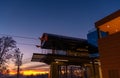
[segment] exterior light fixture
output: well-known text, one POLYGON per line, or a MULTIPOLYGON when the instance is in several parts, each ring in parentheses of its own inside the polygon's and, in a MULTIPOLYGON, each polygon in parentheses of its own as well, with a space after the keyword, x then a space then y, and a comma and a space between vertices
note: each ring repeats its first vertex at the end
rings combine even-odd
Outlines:
POLYGON ((117 32, 118 32, 117 28, 116 31, 117 32))
POLYGON ((107 25, 107 29, 108 28, 111 26, 107 25))
POLYGON ((57 62, 68 62, 68 60, 56 59, 54 60, 57 62))

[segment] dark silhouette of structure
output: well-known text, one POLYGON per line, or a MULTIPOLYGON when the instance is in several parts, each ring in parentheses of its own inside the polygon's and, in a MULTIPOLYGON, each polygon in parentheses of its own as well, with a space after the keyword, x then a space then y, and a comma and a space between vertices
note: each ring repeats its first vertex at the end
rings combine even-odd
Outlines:
POLYGON ((83 78, 90 78, 95 77, 93 78, 99 77, 98 64, 98 57, 92 57, 91 54, 98 53, 98 48, 95 46, 91 44, 85 39, 70 37, 58 35, 54 34, 44 33, 40 39, 41 40, 41 44, 40 46, 43 51, 42 54, 34 53, 32 57, 32 61, 44 62, 45 63, 50 65, 50 78, 83 78))

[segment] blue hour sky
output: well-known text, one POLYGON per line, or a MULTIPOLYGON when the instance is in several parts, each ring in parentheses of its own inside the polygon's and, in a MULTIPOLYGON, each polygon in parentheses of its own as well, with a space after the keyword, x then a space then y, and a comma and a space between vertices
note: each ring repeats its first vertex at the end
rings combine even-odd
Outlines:
POLYGON ((120 7, 120 1, 118 0, 111 0, 111 2, 108 0, 90 0, 92 1, 86 0, 0 0, 0 31, 1 33, 17 35, 23 36, 38 37, 44 32, 59 34, 70 36, 86 38, 86 34, 88 33, 88 30, 92 29, 94 26, 94 22, 115 11, 119 9, 120 7))
MULTIPOLYGON (((86 36, 89 30, 92 30, 90 29, 94 28, 94 23, 109 14, 119 9, 120 9, 120 0, 0 0, 0 34, 4 34, 20 36, 37 38, 41 36, 44 32, 57 34, 75 37, 82 38, 87 38, 86 36)), ((24 58, 29 58, 31 57, 33 52, 38 52, 42 51, 34 46, 17 44, 20 49, 23 54, 24 52, 24 58)), ((19 43, 34 44, 38 44, 40 43, 39 40, 26 39, 16 38, 12 37, 19 43)), ((4 36, 2 35, 0 35, 0 36, 4 36)))

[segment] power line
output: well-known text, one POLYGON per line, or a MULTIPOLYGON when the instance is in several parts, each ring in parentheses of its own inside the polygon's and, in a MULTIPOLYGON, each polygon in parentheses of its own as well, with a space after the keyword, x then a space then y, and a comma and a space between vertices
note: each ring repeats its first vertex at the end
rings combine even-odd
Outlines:
POLYGON ((0 35, 4 35, 14 37, 21 38, 28 39, 39 40, 37 38, 29 37, 18 36, 14 35, 2 34, 0 32, 0 35))
MULTIPOLYGON (((2 34, 0 32, 0 35, 2 35, 14 37, 26 39, 39 40, 37 38, 29 37, 18 36, 14 35, 2 34)), ((23 43, 21 43, 17 42, 17 44, 23 45, 36 46, 36 44, 23 43)))
MULTIPOLYGON (((0 33, 0 35, 2 35, 14 37, 26 39, 36 40, 40 40, 39 39, 31 37, 26 37, 13 35, 3 34, 0 33)), ((21 45, 25 45, 32 46, 36 46, 36 44, 23 43, 21 43, 17 42, 18 46, 20 44, 21 45)))
POLYGON ((35 46, 36 46, 36 44, 32 44, 24 43, 18 43, 16 44, 24 45, 35 46))

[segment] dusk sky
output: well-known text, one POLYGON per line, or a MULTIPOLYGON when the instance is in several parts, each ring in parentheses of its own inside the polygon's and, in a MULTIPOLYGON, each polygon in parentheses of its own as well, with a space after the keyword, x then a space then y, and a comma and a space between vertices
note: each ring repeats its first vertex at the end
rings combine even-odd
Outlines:
POLYGON ((40 40, 38 39, 44 32, 62 35, 75 37, 82 38, 87 38, 86 34, 87 36, 88 31, 94 28, 94 23, 104 17, 119 9, 120 9, 120 0, 0 0, 0 37, 5 36, 1 34, 3 34, 26 37, 31 37, 36 39, 29 39, 14 37, 12 38, 16 40, 18 44, 17 44, 20 49, 23 54, 24 52, 24 59, 30 58, 32 57, 32 53, 39 53, 42 51, 34 46, 35 45, 38 44, 40 44, 40 40), (34 44, 32 45, 25 45, 24 45, 20 43, 29 44, 34 44))

